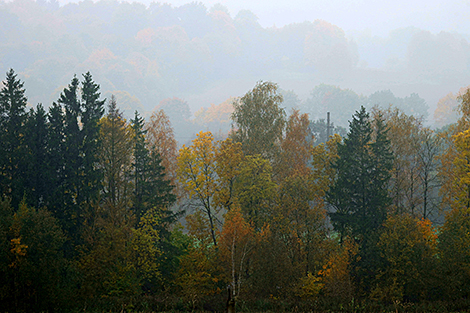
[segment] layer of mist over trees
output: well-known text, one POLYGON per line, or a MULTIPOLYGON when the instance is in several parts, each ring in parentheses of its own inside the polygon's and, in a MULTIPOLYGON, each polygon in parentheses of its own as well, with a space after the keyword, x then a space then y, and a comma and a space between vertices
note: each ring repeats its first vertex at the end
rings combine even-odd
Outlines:
POLYGON ((348 129, 336 128, 325 138, 325 120, 312 120, 301 110, 284 111, 284 95, 275 83, 259 82, 243 96, 232 100, 231 131, 217 137, 209 131, 200 131, 190 143, 178 148, 169 118, 161 108, 145 120, 136 110, 130 121, 123 117, 118 97, 102 98, 100 87, 89 72, 71 80, 47 110, 40 104, 28 110, 25 86, 13 70, 9 70, 0 92, 0 311, 120 310, 124 311, 193 310, 224 310, 229 284, 238 310, 275 311, 458 311, 469 307, 470 285, 470 240, 469 152, 470 140, 470 91, 464 91, 457 100, 459 109, 458 121, 442 131, 435 131, 423 125, 421 118, 396 108, 368 107, 367 99, 359 99, 359 109, 350 116, 348 129))
POLYGON ((162 3, 143 4, 113 1, 83 1, 60 6, 56 0, 0 0, 0 73, 7 73, 0 90, 0 312, 101 310, 114 311, 224 310, 228 285, 238 311, 457 311, 470 308, 470 218, 470 134, 469 35, 444 32, 435 34, 412 27, 393 30, 386 39, 362 34, 348 34, 328 21, 316 20, 268 28, 261 27, 254 12, 244 10, 232 14, 220 3, 209 8, 196 1, 177 7, 162 3), (326 122, 327 111, 331 113, 331 125, 326 122))
POLYGON ((307 21, 279 27, 264 28, 259 25, 255 13, 245 10, 231 13, 221 4, 208 8, 201 3, 194 2, 177 7, 162 3, 144 4, 113 1, 83 1, 60 6, 57 1, 14 0, 0 3, 0 72, 4 73, 12 67, 28 85, 28 98, 32 105, 39 103, 49 104, 57 99, 67 80, 75 74, 91 71, 100 83, 104 97, 115 96, 125 116, 130 119, 136 109, 147 119, 156 107, 165 107, 180 144, 187 143, 201 130, 212 130, 214 134, 226 132, 230 127, 230 97, 240 96, 258 80, 277 81, 285 91, 286 106, 296 107, 309 114, 311 119, 325 118, 326 110, 331 112, 337 126, 348 127, 347 120, 363 104, 369 109, 376 104, 394 104, 409 114, 425 116, 443 126, 456 120, 456 116, 448 116, 458 102, 439 101, 453 106, 444 110, 436 106, 439 100, 467 85, 469 80, 470 50, 468 35, 442 32, 437 34, 411 27, 392 31, 387 38, 372 37, 365 34, 347 34, 339 27, 322 20, 307 21), (437 116, 432 115, 437 108, 437 116))

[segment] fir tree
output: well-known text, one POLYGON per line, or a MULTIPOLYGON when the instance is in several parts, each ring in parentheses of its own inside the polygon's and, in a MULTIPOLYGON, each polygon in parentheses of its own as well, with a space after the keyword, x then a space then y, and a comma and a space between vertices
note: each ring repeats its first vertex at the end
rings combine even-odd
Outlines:
POLYGON ((136 110, 134 119, 131 121, 134 134, 134 159, 133 168, 134 190, 134 212, 139 220, 148 209, 153 208, 158 208, 161 210, 172 205, 177 198, 171 192, 173 188, 169 181, 165 179, 164 167, 161 164, 161 158, 156 149, 149 150, 145 138, 146 131, 144 127, 144 120, 136 110))
POLYGON ((390 148, 390 143, 386 136, 386 127, 380 117, 375 120, 376 131, 374 133, 369 119, 369 115, 362 106, 360 111, 355 114, 350 124, 350 130, 343 143, 338 145, 338 154, 339 158, 334 165, 337 171, 337 178, 327 195, 327 200, 336 210, 329 215, 336 230, 340 232, 342 238, 348 234, 358 242, 360 249, 359 253, 360 259, 353 266, 356 279, 365 292, 370 288, 371 279, 375 276, 380 265, 380 255, 377 248, 378 230, 386 219, 387 208, 390 203, 387 189, 392 163, 392 156, 390 148), (371 140, 375 137, 375 141, 371 140))
MULTIPOLYGON (((169 226, 176 221, 178 214, 172 213, 171 206, 176 200, 176 196, 172 193, 173 187, 169 180, 165 179, 165 173, 164 168, 161 164, 161 159, 160 155, 155 147, 148 148, 145 138, 146 131, 144 127, 144 119, 136 112, 133 120, 131 120, 134 138, 133 157, 134 157, 133 168, 134 192, 133 210, 136 217, 136 229, 142 226, 141 221, 145 221, 146 213, 152 212, 153 217, 159 220, 158 224, 153 225, 154 230, 160 234, 160 238, 157 244, 158 248, 163 252, 160 256, 158 262, 161 266, 167 270, 172 269, 175 261, 174 255, 177 249, 171 241, 170 237, 169 226)), ((155 283, 148 280, 146 288, 155 283)), ((168 273, 163 274, 166 280, 170 279, 168 273)))
POLYGON ((64 200, 66 195, 65 192, 65 116, 63 108, 60 104, 55 102, 49 107, 48 118, 48 162, 50 170, 49 175, 49 191, 46 201, 46 205, 62 223, 65 219, 64 200))
POLYGON ((7 74, 3 87, 0 91, 0 156, 0 192, 10 197, 14 208, 17 208, 25 192, 25 182, 27 170, 26 152, 24 128, 23 128, 27 115, 25 110, 27 102, 25 95, 24 83, 19 80, 12 69, 7 74))
POLYGON ((339 144, 338 149, 339 158, 335 165, 338 173, 336 181, 327 195, 328 201, 337 210, 330 215, 335 228, 343 235, 350 234, 358 240, 363 240, 372 231, 378 228, 386 218, 386 209, 390 202, 386 188, 389 180, 392 163, 392 156, 390 150, 390 143, 386 136, 386 127, 380 117, 376 122, 375 142, 372 142, 373 129, 369 120, 369 115, 363 106, 360 111, 355 114, 350 125, 350 130, 343 143, 339 144))
POLYGON ((138 219, 143 215, 145 206, 144 199, 145 201, 146 169, 148 168, 149 158, 149 152, 146 146, 145 139, 146 130, 144 128, 144 120, 136 110, 135 115, 133 120, 131 120, 134 138, 134 143, 133 154, 134 158, 133 167, 134 194, 133 209, 138 219))
POLYGON ((81 105, 78 96, 79 83, 78 79, 74 77, 68 87, 64 89, 58 101, 65 108, 64 139, 64 188, 64 194, 66 194, 64 206, 66 207, 71 219, 76 219, 79 215, 78 208, 82 198, 80 185, 82 162, 82 156, 80 150, 83 140, 80 130, 80 118, 82 111, 81 105))
POLYGON ((110 203, 115 206, 130 208, 132 201, 132 183, 130 180, 131 166, 131 162, 133 150, 132 132, 118 108, 115 97, 112 95, 108 105, 108 114, 101 120, 100 135, 101 144, 99 157, 100 167, 103 172, 103 181, 102 185, 103 191, 103 200, 110 203))
POLYGON ((102 171, 97 167, 98 157, 98 150, 100 145, 99 134, 99 130, 100 126, 99 122, 104 113, 104 108, 105 100, 99 100, 100 95, 99 90, 99 85, 93 82, 90 72, 87 72, 83 77, 81 92, 82 108, 81 119, 82 127, 81 131, 83 140, 81 147, 81 151, 83 168, 82 185, 83 201, 88 204, 92 201, 97 199, 100 190, 99 186, 102 180, 102 171))
POLYGON ((39 208, 45 205, 48 198, 48 194, 51 190, 50 179, 51 173, 48 160, 48 124, 46 112, 41 104, 37 104, 36 110, 31 109, 25 126, 26 138, 26 142, 28 150, 28 181, 27 181, 29 197, 29 201, 32 206, 39 208))

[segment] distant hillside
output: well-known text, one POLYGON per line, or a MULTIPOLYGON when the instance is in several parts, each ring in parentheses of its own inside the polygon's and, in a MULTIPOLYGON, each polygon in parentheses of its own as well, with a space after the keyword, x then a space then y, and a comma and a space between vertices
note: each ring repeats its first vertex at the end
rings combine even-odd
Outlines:
POLYGON ((366 97, 378 91, 389 90, 398 97, 404 98, 416 93, 427 102, 430 117, 439 99, 451 92, 456 92, 470 81, 470 46, 465 36, 441 32, 436 34, 414 28, 396 30, 384 39, 363 36, 351 41, 342 29, 326 21, 319 20, 287 25, 281 28, 262 28, 253 12, 244 9, 232 17, 224 6, 216 5, 210 8, 195 2, 177 7, 160 3, 144 4, 112 1, 86 1, 59 6, 57 1, 16 0, 11 2, 0 2, 0 74, 12 68, 24 79, 31 104, 42 103, 47 107, 54 101, 73 76, 90 71, 107 98, 113 93, 128 116, 136 109, 144 113, 152 111, 162 100, 175 97, 185 100, 193 114, 201 108, 222 103, 231 97, 241 96, 260 80, 276 81, 283 90, 292 90, 305 103, 316 86, 325 84, 351 90, 366 97))

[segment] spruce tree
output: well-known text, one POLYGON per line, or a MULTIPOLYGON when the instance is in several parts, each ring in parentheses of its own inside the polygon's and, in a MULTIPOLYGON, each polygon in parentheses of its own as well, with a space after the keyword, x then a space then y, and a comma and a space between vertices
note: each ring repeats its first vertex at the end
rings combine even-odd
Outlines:
POLYGON ((371 203, 372 206, 378 209, 370 213, 376 217, 372 219, 370 227, 376 229, 382 225, 386 218, 386 209, 391 203, 391 199, 387 190, 391 176, 391 172, 393 165, 393 161, 394 157, 391 148, 391 143, 387 136, 388 129, 381 114, 374 119, 374 134, 375 139, 372 145, 373 168, 372 169, 371 176, 373 180, 372 185, 375 189, 371 203))
POLYGON ((122 207, 129 209, 132 205, 132 183, 130 180, 132 157, 133 149, 132 132, 122 115, 117 106, 116 99, 112 95, 108 105, 108 114, 101 120, 100 135, 101 144, 99 158, 100 167, 103 172, 102 196, 104 201, 110 203, 114 206, 122 207))
POLYGON ((134 211, 138 220, 145 212, 151 208, 157 208, 161 211, 166 209, 174 203, 176 198, 171 192, 173 188, 169 181, 165 179, 164 167, 161 164, 161 158, 156 149, 149 150, 145 137, 146 132, 145 127, 144 120, 136 110, 134 119, 131 120, 134 133, 134 156, 133 169, 134 191, 134 211))
POLYGON ((342 236, 347 235, 351 235, 359 240, 362 239, 369 229, 368 225, 372 223, 370 213, 375 209, 368 206, 373 196, 373 190, 371 173, 373 166, 371 146, 372 128, 369 120, 369 116, 366 112, 363 106, 360 111, 355 114, 350 124, 350 129, 348 134, 343 143, 338 145, 338 152, 339 158, 334 165, 337 171, 337 179, 327 195, 328 202, 335 208, 335 212, 329 214, 336 230, 340 232, 342 236))
POLYGON ((81 92, 82 107, 81 120, 82 127, 81 131, 83 140, 81 147, 82 163, 83 167, 82 182, 82 187, 83 201, 87 204, 98 198, 102 176, 102 171, 97 167, 98 159, 98 151, 100 144, 99 130, 100 126, 99 122, 104 113, 104 108, 105 100, 99 100, 100 96, 99 87, 92 79, 90 72, 87 72, 83 77, 81 92))
POLYGON ((12 207, 17 208, 25 192, 25 184, 27 169, 26 152, 24 126, 27 117, 26 110, 27 99, 25 95, 24 83, 20 81, 12 69, 7 73, 3 88, 0 91, 0 192, 7 196, 11 197, 12 207))
POLYGON ((66 179, 65 184, 65 192, 68 196, 65 205, 68 206, 75 206, 79 204, 81 199, 80 180, 80 172, 82 164, 80 149, 83 140, 80 130, 80 118, 82 110, 78 96, 79 82, 76 76, 74 77, 68 87, 64 89, 58 101, 65 108, 65 122, 64 131, 65 135, 64 148, 64 170, 66 179))
POLYGON ((134 213, 139 221, 144 212, 146 187, 145 189, 146 181, 146 172, 149 162, 149 152, 146 146, 145 139, 146 130, 144 128, 144 120, 136 110, 135 112, 134 119, 131 120, 134 138, 133 141, 134 145, 133 150, 133 154, 134 158, 133 167, 134 196, 133 207, 134 213))
MULTIPOLYGON (((145 136, 147 132, 143 118, 136 112, 133 120, 131 120, 134 138, 134 143, 133 152, 134 156, 133 169, 134 191, 133 211, 136 216, 136 228, 142 227, 140 221, 144 221, 149 218, 145 213, 150 213, 159 219, 159 223, 151 225, 158 233, 160 238, 157 244, 158 248, 162 253, 156 262, 161 265, 164 281, 171 281, 170 272, 174 271, 174 266, 178 249, 171 241, 170 236, 169 226, 176 221, 179 215, 171 210, 172 204, 176 201, 176 197, 172 192, 174 187, 165 177, 165 170, 161 163, 161 157, 156 147, 148 147, 145 136)), ((146 282, 146 287, 154 285, 155 281, 150 280, 146 282)))
POLYGON ((66 252, 69 258, 75 253, 74 247, 81 244, 80 235, 80 229, 84 219, 84 208, 81 204, 83 203, 84 195, 82 186, 83 174, 83 155, 81 150, 83 139, 80 122, 82 111, 82 107, 78 96, 79 88, 79 80, 74 77, 68 87, 64 89, 58 101, 64 108, 65 113, 64 118, 64 137, 63 154, 64 158, 63 173, 63 180, 60 191, 63 197, 63 202, 58 204, 63 228, 71 240, 67 242, 66 252))
POLYGON ((342 237, 349 235, 359 244, 359 251, 360 259, 353 266, 355 278, 365 292, 370 288, 371 281, 375 276, 380 265, 381 259, 377 248, 378 232, 386 218, 387 208, 390 202, 387 189, 393 158, 390 148, 390 143, 387 137, 387 129, 380 116, 375 121, 375 133, 371 124, 368 114, 362 106, 360 111, 355 114, 350 124, 350 130, 343 143, 338 146, 338 159, 334 166, 337 171, 337 178, 327 195, 327 200, 336 210, 329 215, 336 230, 341 233, 342 237))
POLYGON ((29 196, 28 194, 29 203, 34 207, 39 208, 47 204, 48 194, 51 190, 50 179, 51 172, 49 167, 48 152, 48 124, 46 112, 41 104, 37 104, 36 110, 31 109, 25 127, 26 138, 25 138, 28 150, 28 179, 27 183, 29 196))
MULTIPOLYGON (((64 126, 63 130, 64 136, 62 154, 63 152, 63 181, 59 182, 63 198, 61 214, 65 228, 73 239, 74 244, 78 244, 80 236, 79 228, 83 223, 85 216, 86 209, 91 207, 90 204, 98 199, 102 175, 101 171, 98 167, 99 131, 99 122, 104 112, 104 101, 99 100, 99 85, 93 82, 91 74, 86 72, 81 87, 78 78, 74 77, 68 87, 64 89, 58 101, 59 105, 63 106, 65 112, 64 117, 64 126)), ((57 118, 59 118, 58 112, 55 112, 57 118)))
POLYGON ((366 239, 368 235, 382 225, 386 217, 386 210, 390 202, 387 189, 393 157, 390 148, 390 143, 386 136, 386 127, 381 117, 375 121, 376 131, 374 132, 367 112, 363 106, 360 111, 355 114, 351 122, 349 132, 343 143, 339 144, 338 149, 339 158, 335 165, 337 172, 337 179, 327 195, 328 202, 336 209, 330 216, 335 227, 343 235, 349 234, 360 241, 366 239), (371 140, 374 134, 375 141, 371 140))
POLYGON ((49 108, 48 117, 48 162, 50 170, 49 175, 49 188, 46 201, 48 207, 61 222, 63 222, 65 218, 65 208, 64 206, 66 193, 65 192, 65 116, 63 108, 59 103, 54 102, 49 108))

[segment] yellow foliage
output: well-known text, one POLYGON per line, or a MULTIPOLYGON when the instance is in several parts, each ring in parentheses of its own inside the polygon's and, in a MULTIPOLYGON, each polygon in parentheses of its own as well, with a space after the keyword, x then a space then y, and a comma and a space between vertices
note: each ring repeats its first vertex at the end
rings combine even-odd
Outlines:
POLYGON ((390 146, 394 156, 393 163, 393 168, 391 172, 391 179, 390 192, 393 199, 393 213, 401 213, 405 210, 410 210, 412 215, 424 199, 420 191, 420 165, 418 161, 421 146, 421 142, 424 133, 421 121, 415 117, 407 115, 398 109, 390 107, 386 110, 374 109, 374 116, 384 115, 388 129, 387 136, 390 141, 390 146))
POLYGON ((210 228, 208 218, 199 211, 196 211, 195 213, 186 216, 186 229, 188 230, 188 234, 192 237, 196 239, 198 243, 202 246, 208 246, 210 242, 210 228))
POLYGON ((316 204, 323 208, 324 203, 323 200, 329 188, 333 183, 335 178, 336 172, 332 165, 334 164, 339 157, 337 153, 337 146, 342 140, 338 133, 333 136, 324 144, 320 144, 312 149, 312 164, 313 168, 312 173, 312 187, 313 191, 316 196, 316 204))
POLYGON ((457 96, 451 92, 442 98, 438 101, 437 106, 434 112, 434 118, 438 127, 442 127, 449 124, 456 122, 458 117, 457 112, 458 105, 457 96))
POLYGON ((440 228, 439 243, 439 257, 442 261, 442 266, 445 271, 445 282, 443 286, 451 298, 466 296, 470 293, 470 208, 455 208, 448 212, 444 225, 440 228))
POLYGON ((191 146, 187 147, 185 145, 180 149, 178 159, 177 157, 178 167, 177 171, 179 180, 182 184, 184 189, 189 192, 189 196, 192 197, 196 196, 198 198, 202 201, 207 201, 215 192, 216 181, 215 168, 215 148, 213 143, 214 139, 212 134, 209 132, 203 132, 201 131, 193 141, 191 146))
POLYGON ((213 135, 209 132, 203 132, 201 131, 193 141, 191 146, 187 147, 185 145, 180 149, 177 161, 178 165, 177 170, 178 179, 191 198, 198 200, 200 207, 206 214, 210 225, 210 230, 214 245, 217 245, 215 230, 215 218, 218 211, 217 206, 213 205, 213 197, 217 190, 216 159, 216 148, 213 143, 214 139, 213 135))
POLYGON ((421 233, 424 239, 430 246, 433 249, 437 247, 437 242, 438 236, 435 229, 434 229, 430 220, 428 219, 422 219, 417 222, 419 230, 421 233))
POLYGON ((230 210, 236 201, 234 186, 235 181, 241 171, 241 165, 245 158, 242 149, 241 143, 235 143, 229 138, 218 143, 218 146, 216 156, 217 165, 216 170, 218 178, 217 181, 218 184, 217 191, 214 196, 214 203, 219 207, 223 207, 228 210, 230 210))
POLYGON ((140 241, 132 228, 133 218, 126 207, 113 205, 109 202, 101 206, 94 206, 96 216, 93 223, 84 227, 85 237, 85 244, 77 261, 83 283, 79 291, 82 297, 87 298, 118 296, 122 297, 135 296, 140 290, 141 278, 146 275, 138 276, 140 258, 146 253, 146 246, 142 244, 136 245, 140 241))
POLYGON ((244 160, 240 168, 240 172, 238 178, 235 182, 234 187, 242 211, 249 222, 252 222, 257 230, 261 229, 265 222, 266 215, 271 205, 270 201, 274 198, 277 185, 272 180, 272 168, 269 161, 261 157, 261 155, 249 155, 244 160))
POLYGON ((454 183, 455 193, 453 201, 456 206, 470 208, 470 130, 465 130, 464 132, 460 132, 453 136, 452 135, 456 149, 457 154, 453 160, 454 170, 454 183))
POLYGON ((132 166, 133 143, 132 139, 133 135, 133 131, 131 127, 121 115, 119 111, 116 107, 116 98, 111 95, 110 104, 110 110, 109 114, 100 120, 100 139, 101 147, 99 155, 99 166, 103 174, 103 200, 111 203, 115 206, 121 207, 130 207, 132 204, 132 184, 128 179, 128 174, 131 170, 132 166))
POLYGON ((345 238, 341 246, 338 246, 337 249, 332 249, 330 255, 326 264, 324 264, 322 270, 318 271, 318 275, 324 284, 324 291, 325 295, 342 302, 347 302, 352 298, 353 290, 352 279, 350 273, 350 263, 357 257, 358 251, 358 245, 352 240, 348 238, 345 238))
POLYGON ((27 206, 24 199, 20 204, 18 212, 14 213, 13 223, 11 226, 12 233, 15 238, 11 239, 10 244, 10 251, 13 255, 13 260, 9 267, 14 268, 19 267, 21 262, 25 259, 27 253, 28 245, 22 244, 21 241, 21 233, 22 227, 21 222, 22 218, 26 217, 31 213, 32 209, 27 206))
POLYGON ((158 244, 160 239, 160 235, 158 230, 161 223, 161 217, 156 209, 150 209, 141 218, 138 228, 133 230, 132 246, 135 254, 135 262, 137 268, 141 274, 143 279, 148 280, 158 280, 161 274, 159 270, 159 263, 156 261, 161 254, 158 244))
POLYGON ((214 247, 191 246, 187 254, 180 259, 180 265, 175 282, 180 288, 181 294, 184 300, 191 302, 193 309, 205 297, 222 292, 218 286, 218 282, 220 281, 218 264, 214 247))
POLYGON ((411 298, 426 298, 426 287, 429 286, 428 280, 431 275, 437 255, 437 237, 430 221, 428 220, 419 220, 414 218, 409 215, 391 215, 384 224, 384 229, 380 237, 378 244, 381 255, 386 261, 387 266, 381 269, 377 277, 377 285, 373 289, 371 297, 378 300, 390 302, 397 301, 402 301, 404 296, 411 298))
POLYGON ((300 282, 298 291, 297 293, 300 298, 307 300, 312 300, 316 299, 318 295, 324 286, 324 282, 323 284, 322 281, 321 277, 314 275, 313 275, 309 272, 306 277, 303 277, 300 282))
POLYGON ((441 165, 439 169, 439 176, 442 186, 440 190, 440 194, 443 198, 442 202, 443 206, 448 205, 452 207, 468 207, 470 198, 468 190, 469 184, 468 172, 469 166, 468 154, 469 138, 468 130, 470 127, 470 89, 458 96, 461 103, 459 106, 459 111, 462 115, 456 124, 452 125, 443 135, 447 148, 439 158, 441 165))
POLYGON ((13 255, 14 260, 9 265, 9 267, 13 268, 18 267, 20 262, 22 258, 26 256, 28 246, 23 244, 21 244, 21 237, 11 239, 11 244, 10 242, 11 247, 10 251, 13 255))
POLYGON ((211 104, 210 108, 202 108, 195 113, 196 120, 195 121, 197 124, 202 125, 214 124, 219 126, 224 125, 229 125, 231 120, 230 119, 231 115, 233 112, 233 106, 232 104, 235 99, 234 98, 230 98, 218 105, 211 104))
POLYGON ((154 39, 156 31, 152 28, 150 26, 149 28, 141 29, 137 34, 135 37, 136 40, 142 44, 146 45, 147 46, 151 44, 154 39))
POLYGON ((325 239, 325 221, 326 213, 323 207, 316 205, 311 205, 316 196, 313 192, 312 183, 308 175, 295 174, 283 180, 280 185, 277 191, 277 206, 275 207, 274 216, 272 223, 278 233, 286 244, 286 249, 290 257, 299 269, 302 268, 301 272, 315 268, 321 263, 323 251, 320 247, 325 239))

